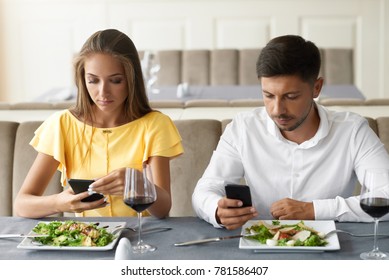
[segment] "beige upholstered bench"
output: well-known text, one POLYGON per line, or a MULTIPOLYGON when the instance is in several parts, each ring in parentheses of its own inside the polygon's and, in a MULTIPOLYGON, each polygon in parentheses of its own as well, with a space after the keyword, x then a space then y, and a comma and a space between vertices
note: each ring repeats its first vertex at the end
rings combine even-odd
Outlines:
MULTIPOLYGON (((191 196, 194 188, 198 180, 202 175, 216 147, 223 130, 230 120, 202 120, 177 120, 175 123, 181 135, 185 152, 183 155, 171 161, 171 185, 173 204, 170 214, 172 216, 190 216, 194 215, 191 204, 191 196)), ((9 216, 13 215, 12 208, 12 203, 32 163, 36 156, 35 150, 28 144, 32 137, 34 132, 41 122, 24 122, 20 123, 7 121, 0 121, 0 150, 1 154, 0 161, 0 175, 2 179, 0 182, 0 216, 9 216)), ((389 116, 375 119, 367 118, 371 127, 377 134, 385 145, 386 150, 389 152, 389 116)), ((50 183, 47 194, 61 191, 59 171, 50 183)))

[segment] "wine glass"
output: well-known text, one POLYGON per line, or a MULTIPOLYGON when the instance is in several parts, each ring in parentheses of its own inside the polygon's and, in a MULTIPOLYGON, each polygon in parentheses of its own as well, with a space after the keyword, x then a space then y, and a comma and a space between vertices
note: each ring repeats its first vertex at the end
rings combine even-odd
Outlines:
POLYGON ((157 94, 159 93, 159 89, 157 88, 158 72, 159 72, 161 67, 160 64, 158 52, 154 51, 145 51, 143 60, 142 61, 143 72, 145 81, 146 89, 148 94, 157 94))
POLYGON ((385 215, 389 212, 389 169, 368 169, 365 173, 361 190, 360 199, 360 205, 362 210, 374 218, 375 227, 374 228, 374 246, 372 251, 360 253, 360 257, 363 259, 369 259, 373 260, 378 259, 389 259, 389 253, 381 252, 378 247, 377 238, 379 218, 385 215))
POLYGON ((133 168, 126 168, 125 180, 124 199, 124 203, 136 211, 138 215, 138 241, 137 245, 133 247, 133 253, 144 253, 156 250, 155 246, 144 243, 141 237, 142 229, 142 211, 146 210, 150 206, 156 201, 157 196, 150 165, 144 164, 141 170, 133 168))

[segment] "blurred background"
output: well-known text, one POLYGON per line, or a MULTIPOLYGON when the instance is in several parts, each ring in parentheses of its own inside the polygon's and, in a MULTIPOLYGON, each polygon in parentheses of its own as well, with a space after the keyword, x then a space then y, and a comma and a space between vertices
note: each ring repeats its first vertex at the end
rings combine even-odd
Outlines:
POLYGON ((0 102, 16 102, 31 101, 56 89, 67 89, 73 86, 72 58, 79 50, 86 39, 95 31, 108 28, 116 28, 128 34, 140 51, 147 50, 245 49, 261 48, 273 37, 286 34, 297 34, 316 43, 319 48, 338 48, 351 49, 353 58, 353 82, 367 98, 389 98, 389 0, 218 0, 46 0, 0 0, 0 102))

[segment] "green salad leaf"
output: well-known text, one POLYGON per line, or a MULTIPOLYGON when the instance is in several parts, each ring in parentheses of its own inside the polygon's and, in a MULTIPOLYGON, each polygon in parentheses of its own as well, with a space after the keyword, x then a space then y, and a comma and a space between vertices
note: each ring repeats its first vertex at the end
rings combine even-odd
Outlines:
POLYGON ((70 220, 68 221, 53 221, 48 223, 42 222, 38 223, 33 229, 34 232, 40 234, 47 234, 50 236, 44 237, 36 237, 35 240, 45 245, 54 246, 71 246, 80 247, 84 246, 91 247, 95 246, 102 247, 107 245, 115 239, 115 236, 104 228, 100 227, 93 223, 87 223, 70 220))
POLYGON ((266 240, 269 239, 273 238, 273 234, 271 233, 270 232, 268 228, 267 228, 263 225, 254 225, 249 228, 246 228, 246 233, 249 234, 255 233, 256 234, 248 237, 247 238, 256 240, 258 241, 262 244, 266 244, 266 240))
POLYGON ((271 224, 264 221, 259 221, 258 223, 251 226, 245 229, 246 234, 251 234, 246 238, 258 241, 262 244, 275 244, 275 246, 324 246, 328 244, 328 243, 325 239, 321 238, 319 234, 316 230, 305 225, 303 221, 295 224, 282 224, 278 221, 274 220, 271 224), (272 241, 268 243, 269 239, 272 241))

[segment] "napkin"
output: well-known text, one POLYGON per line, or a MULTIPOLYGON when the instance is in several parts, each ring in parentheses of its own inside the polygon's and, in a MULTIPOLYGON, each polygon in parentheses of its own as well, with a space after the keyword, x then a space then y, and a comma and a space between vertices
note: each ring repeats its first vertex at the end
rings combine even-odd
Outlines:
POLYGON ((131 243, 130 242, 128 238, 126 238, 124 237, 120 239, 118 245, 116 249, 115 256, 115 260, 127 260, 131 259, 132 249, 131 243))

